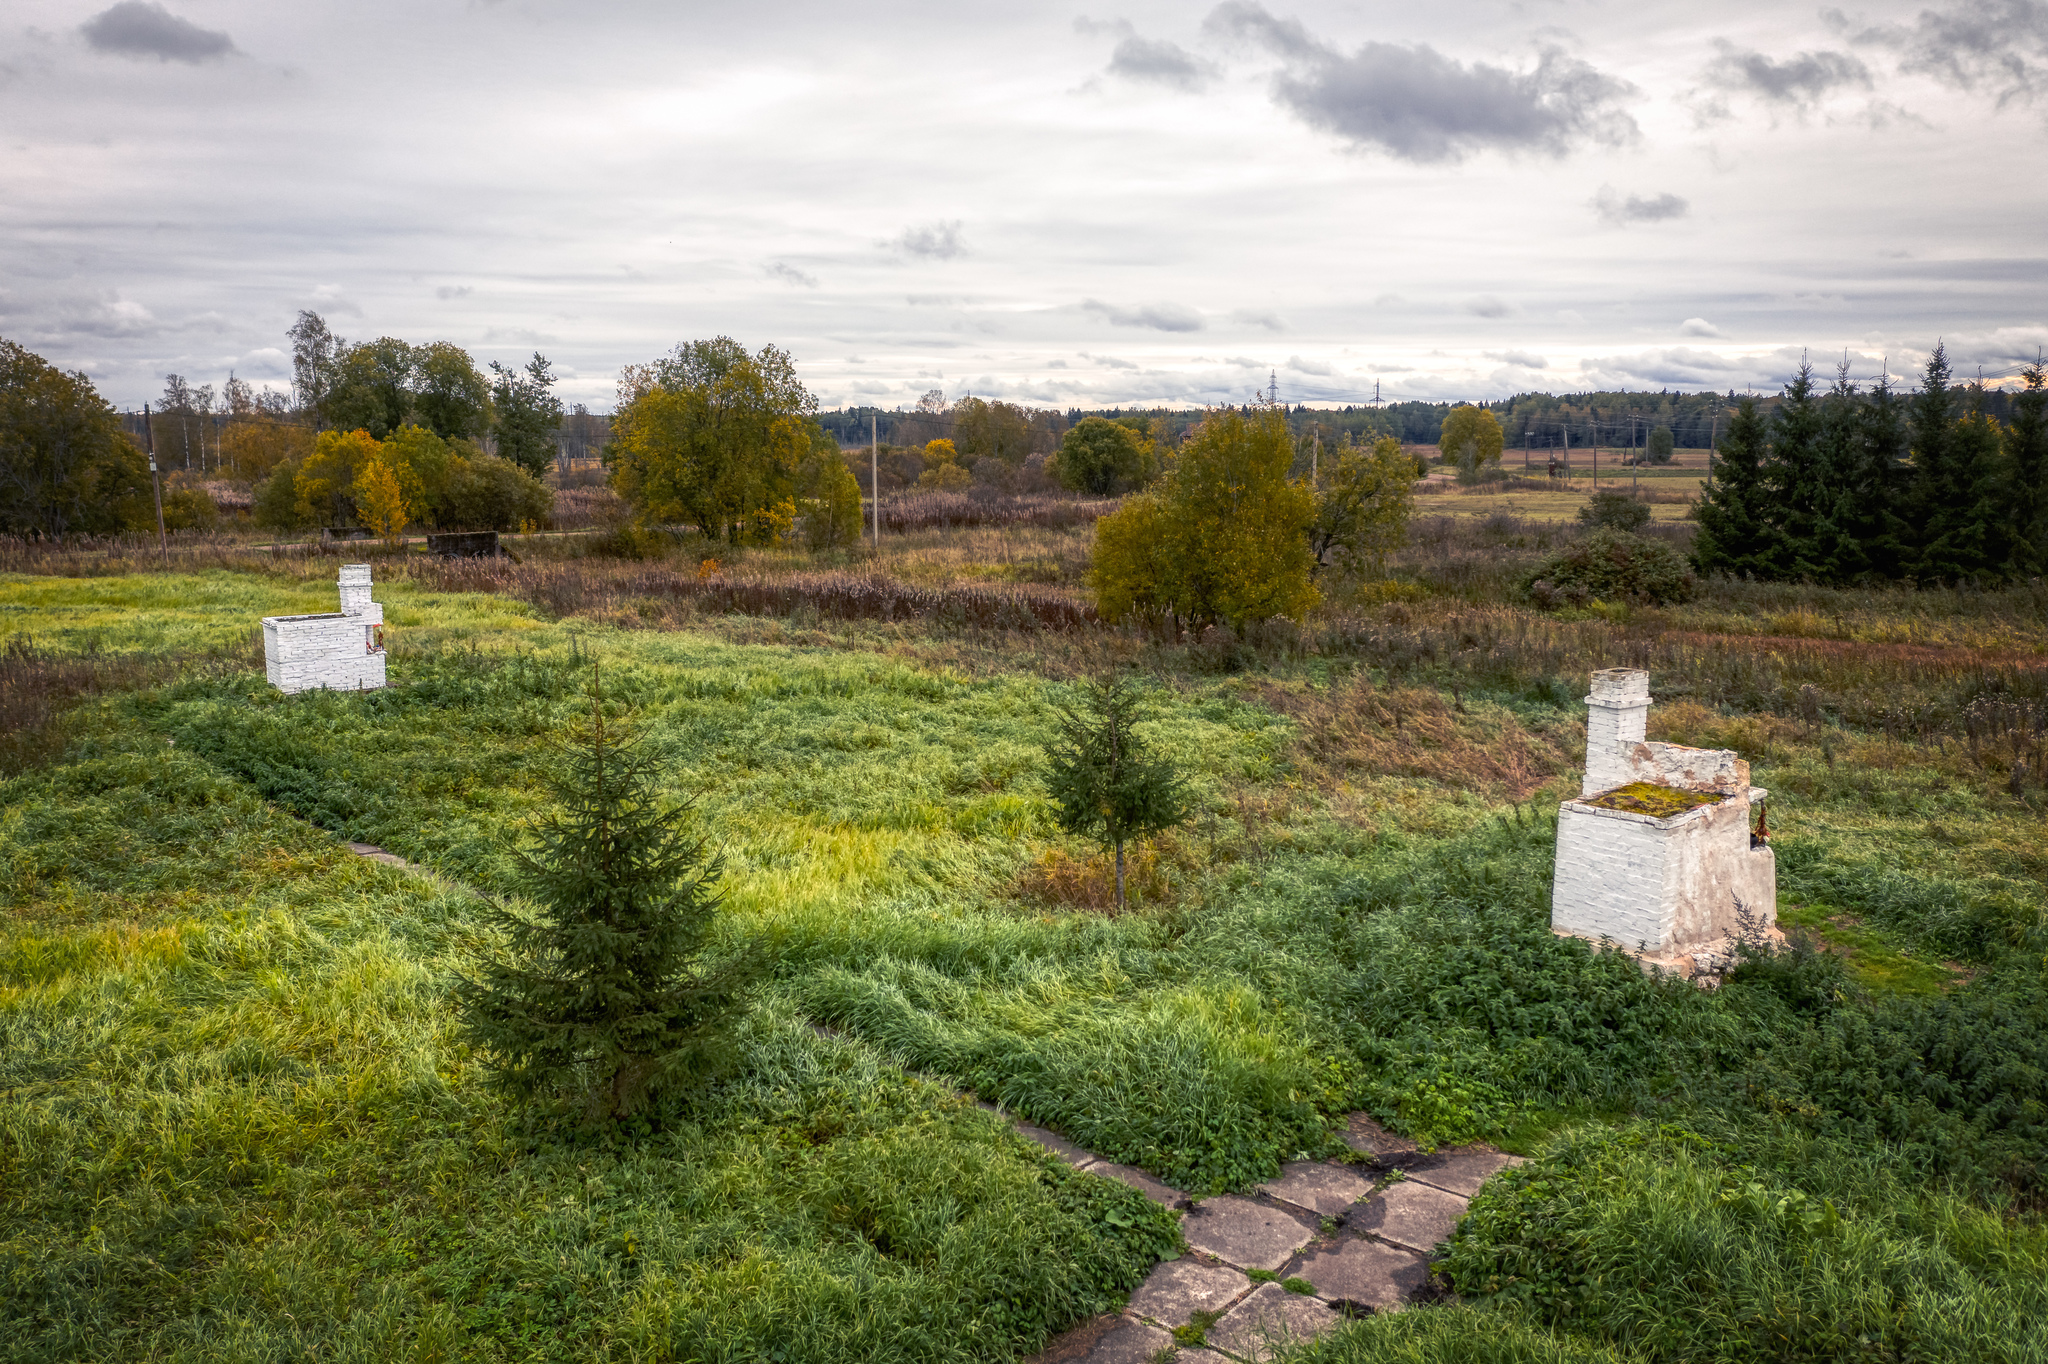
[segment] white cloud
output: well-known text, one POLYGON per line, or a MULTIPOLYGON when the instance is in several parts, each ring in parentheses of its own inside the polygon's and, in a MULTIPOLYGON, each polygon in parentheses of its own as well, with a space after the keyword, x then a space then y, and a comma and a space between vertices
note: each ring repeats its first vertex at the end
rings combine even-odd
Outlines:
POLYGON ((885 244, 906 255, 918 258, 936 260, 950 260, 965 255, 966 249, 961 233, 962 223, 958 220, 942 220, 927 225, 907 227, 895 238, 885 244))
POLYGON ((1679 329, 1681 335, 1708 338, 1718 338, 1724 335, 1721 329, 1702 317, 1691 317, 1681 323, 1679 329))

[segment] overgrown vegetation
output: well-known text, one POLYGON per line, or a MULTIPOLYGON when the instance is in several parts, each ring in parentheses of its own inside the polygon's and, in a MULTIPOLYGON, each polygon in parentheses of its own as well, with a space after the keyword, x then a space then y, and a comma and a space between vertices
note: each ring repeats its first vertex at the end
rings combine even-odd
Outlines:
MULTIPOLYGON (((189 1353, 601 1358, 1009 1359, 1123 1295, 1174 1242, 1170 1219, 1126 1189, 1057 1166, 955 1092, 998 1103, 1194 1192, 1246 1188, 1302 1154, 1342 1154, 1335 1122, 1358 1106, 1427 1144, 1490 1138, 1535 1157, 1476 1203, 1448 1262, 1459 1302, 1354 1323, 1306 1356, 1334 1360, 2029 1358, 2040 1353, 2048 1012, 2041 836, 2048 707, 2039 588, 1845 589, 1704 577, 1689 600, 1529 608, 1516 586, 1540 560, 1599 533, 1504 514, 1420 519, 1373 592, 1352 585, 1303 621, 1158 638, 1088 610, 1086 526, 996 524, 885 534, 881 555, 661 540, 638 562, 532 541, 517 564, 378 558, 397 686, 379 694, 278 697, 246 651, 256 615, 327 608, 335 564, 186 537, 161 575, 134 544, 9 547, 0 610, 37 640, 19 668, 44 699, 9 711, 22 766, 0 792, 0 1339, 21 1359, 189 1353), (523 889, 503 836, 560 812, 547 746, 587 711, 585 659, 642 732, 660 802, 687 799, 723 839, 725 899, 708 955, 772 942, 777 964, 736 1029, 730 1072, 641 1109, 642 1129, 607 1139, 528 1128, 447 1011, 448 990, 491 926, 470 886, 501 900, 523 889), (1554 801, 1577 784, 1585 671, 1624 663, 1653 671, 1652 737, 1740 749, 1772 794, 1788 951, 1750 954, 1717 992, 1669 982, 1547 931, 1554 801), (1144 737, 1187 774, 1190 819, 1131 850, 1135 910, 1111 915, 1113 869, 1060 827, 1043 760, 1082 678, 1136 665, 1159 700, 1144 737), (452 880, 417 878, 348 857, 337 838, 376 842, 452 880)), ((1684 532, 1652 521, 1641 539, 1675 549, 1684 532)))

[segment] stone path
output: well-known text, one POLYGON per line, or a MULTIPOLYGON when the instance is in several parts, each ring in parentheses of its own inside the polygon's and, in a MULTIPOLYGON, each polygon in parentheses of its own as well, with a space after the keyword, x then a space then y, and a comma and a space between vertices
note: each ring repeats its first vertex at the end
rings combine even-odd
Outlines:
POLYGON ((1520 1160, 1481 1145, 1424 1153, 1356 1113, 1344 1138, 1368 1163, 1297 1162, 1247 1196, 1223 1195, 1195 1202, 1142 1172, 1107 1162, 1044 1129, 1020 1122, 1016 1129, 1083 1171, 1121 1180, 1165 1206, 1182 1210, 1188 1254, 1158 1266, 1118 1314, 1102 1316, 1062 1336, 1027 1364, 1149 1364, 1171 1350, 1178 1364, 1224 1364, 1271 1359, 1276 1343, 1323 1334, 1349 1315, 1398 1310, 1428 1284, 1429 1255, 1449 1235, 1486 1178, 1520 1160), (1205 1322, 1202 1345, 1179 1344, 1172 1331, 1205 1322), (1306 1282, 1308 1294, 1288 1290, 1286 1281, 1306 1282))
MULTIPOLYGON (((1427 1285, 1429 1256, 1450 1234, 1484 1180, 1520 1159, 1478 1145, 1425 1154, 1362 1114, 1353 1114, 1344 1139, 1367 1163, 1296 1162, 1248 1196, 1222 1195, 1196 1202, 1141 1170, 1106 1160, 1041 1127, 1012 1119, 1016 1130, 1082 1171, 1125 1183, 1164 1207, 1183 1211, 1182 1231, 1190 1253, 1158 1265, 1118 1314, 1106 1314, 1060 1337, 1026 1364, 1150 1364, 1170 1350, 1178 1364, 1223 1364, 1270 1359, 1274 1343, 1320 1335, 1350 1315, 1398 1310, 1427 1285), (1189 1326, 1199 1315, 1207 1320, 1204 1345, 1178 1345, 1172 1330, 1189 1326), (1297 1294, 1282 1285, 1303 1280, 1314 1291, 1297 1294)), ((425 872, 375 845, 350 842, 350 852, 387 865, 425 872)), ((837 1037, 837 1030, 814 1026, 821 1035, 837 1037)))

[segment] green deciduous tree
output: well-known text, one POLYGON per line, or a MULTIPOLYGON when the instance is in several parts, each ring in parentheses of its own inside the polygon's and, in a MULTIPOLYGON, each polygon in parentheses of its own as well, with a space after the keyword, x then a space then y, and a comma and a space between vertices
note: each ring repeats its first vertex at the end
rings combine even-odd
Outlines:
POLYGON ((450 342, 432 342, 413 348, 412 420, 446 440, 482 437, 492 427, 491 387, 468 352, 450 342))
POLYGON ((1503 450, 1504 436, 1498 419, 1490 409, 1472 405, 1460 405, 1452 408, 1444 420, 1439 441, 1439 448, 1445 460, 1456 466, 1462 481, 1471 482, 1486 476, 1489 466, 1498 469, 1503 450))
POLYGON ((1070 490, 1104 496, 1131 491, 1143 486, 1153 474, 1153 442, 1124 424, 1097 416, 1088 416, 1067 431, 1058 450, 1056 468, 1060 483, 1070 490))
POLYGON ((1415 465, 1396 438, 1382 436, 1369 447, 1349 445, 1336 449, 1322 466, 1321 481, 1317 489, 1311 543, 1317 570, 1329 566, 1333 556, 1342 558, 1357 572, 1378 574, 1388 555, 1405 541, 1413 503, 1415 465))
POLYGON ((1769 518, 1769 491, 1764 472, 1769 443, 1769 426, 1753 398, 1745 397, 1711 461, 1709 478, 1696 509, 1699 526, 1693 549, 1693 561, 1700 571, 1767 576, 1772 570, 1775 557, 1774 535, 1769 518))
POLYGON ((508 368, 493 360, 491 396, 496 415, 495 436, 498 454, 537 479, 543 476, 556 457, 555 434, 562 424, 563 405, 551 390, 556 381, 549 362, 537 351, 522 370, 508 368))
POLYGON ((614 486, 646 523, 694 523, 705 536, 747 544, 771 535, 768 511, 794 498, 798 470, 816 445, 815 401, 797 378, 789 354, 769 345, 753 356, 728 337, 689 343, 650 365, 625 367, 608 455, 614 486))
POLYGON ((1675 449, 1675 440, 1673 430, 1668 426, 1659 425, 1649 433, 1646 446, 1646 462, 1653 464, 1662 464, 1670 462, 1673 457, 1675 449))
POLYGON ((538 823, 534 847, 518 854, 519 889, 539 908, 533 916, 497 910, 510 951, 486 958, 456 991, 468 1034, 487 1055, 499 1082, 519 1097, 562 1101, 596 1122, 628 1117, 658 1093, 703 1081, 733 1057, 731 1029, 744 1004, 755 963, 744 955, 719 965, 710 962, 720 901, 720 861, 690 828, 687 808, 666 807, 658 795, 655 763, 648 755, 608 737, 599 703, 590 733, 552 787, 560 808, 538 823))
POLYGON ((992 458, 1014 470, 1032 452, 1039 432, 1029 412, 1013 404, 968 397, 953 404, 954 438, 962 461, 970 466, 984 458, 992 458))
POLYGON ((121 429, 119 419, 83 373, 64 373, 15 343, 0 338, 0 533, 58 537, 76 533, 101 533, 153 524, 154 507, 145 457, 121 429))
POLYGON ((1070 708, 1060 709, 1060 738, 1048 751, 1047 787, 1058 808, 1057 821, 1066 832, 1092 838, 1114 852, 1117 906, 1125 907, 1125 842, 1173 827, 1187 818, 1188 799, 1185 781, 1173 763, 1152 755, 1135 731, 1141 698, 1126 680, 1115 678, 1088 684, 1083 715, 1070 708))
POLYGON ((1307 483, 1287 480, 1295 451, 1283 415, 1271 408, 1249 415, 1233 408, 1212 412, 1181 446, 1174 464, 1151 491, 1128 499, 1118 511, 1097 521, 1091 579, 1101 611, 1112 619, 1136 612, 1162 612, 1177 626, 1201 627, 1219 621, 1235 629, 1276 616, 1299 616, 1319 599, 1309 577, 1315 561, 1309 540, 1317 506, 1307 483))

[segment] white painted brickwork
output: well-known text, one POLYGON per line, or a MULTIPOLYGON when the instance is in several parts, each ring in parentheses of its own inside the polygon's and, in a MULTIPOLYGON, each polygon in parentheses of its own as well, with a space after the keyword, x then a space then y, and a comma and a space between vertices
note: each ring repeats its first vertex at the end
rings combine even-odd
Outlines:
POLYGON ((1647 672, 1614 668, 1595 673, 1588 703, 1587 770, 1580 799, 1561 803, 1553 891, 1553 930, 1577 936, 1610 940, 1650 958, 1675 959, 1675 955, 1718 947, 1740 928, 1737 905, 1768 933, 1775 923, 1775 858, 1769 846, 1750 847, 1753 806, 1768 793, 1750 786, 1748 764, 1729 751, 1696 749, 1644 740, 1649 695, 1647 672), (1608 809, 1587 803, 1610 790, 1637 782, 1723 796, 1722 800, 1667 817, 1608 809))
POLYGON ((262 619, 268 681, 288 694, 314 689, 365 690, 386 686, 386 655, 380 639, 383 618, 382 607, 371 599, 371 566, 354 564, 341 567, 339 583, 342 612, 262 619))

